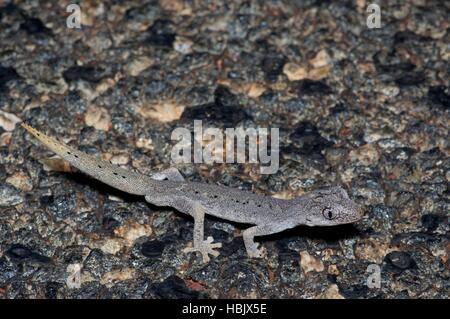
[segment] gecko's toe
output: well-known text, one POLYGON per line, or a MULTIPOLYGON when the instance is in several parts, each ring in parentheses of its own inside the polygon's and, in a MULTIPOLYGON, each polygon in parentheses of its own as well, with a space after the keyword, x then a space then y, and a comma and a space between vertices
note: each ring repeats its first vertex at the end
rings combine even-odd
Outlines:
POLYGON ((210 235, 206 240, 202 242, 203 243, 197 246, 199 247, 187 247, 182 251, 186 253, 195 252, 199 252, 202 254, 203 262, 206 263, 210 261, 209 255, 216 257, 218 257, 221 253, 215 250, 214 249, 222 247, 222 243, 213 243, 214 239, 210 235))
POLYGON ((212 236, 208 236, 207 240, 204 242, 211 250, 215 248, 220 248, 222 247, 222 243, 213 243, 214 240, 212 236))
POLYGON ((202 259, 203 263, 208 263, 210 260, 210 258, 207 253, 202 253, 202 259))

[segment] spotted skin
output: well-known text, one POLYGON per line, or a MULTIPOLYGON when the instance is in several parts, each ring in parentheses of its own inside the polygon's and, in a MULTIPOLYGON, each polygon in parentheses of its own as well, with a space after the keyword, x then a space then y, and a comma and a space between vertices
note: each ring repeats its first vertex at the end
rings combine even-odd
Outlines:
POLYGON ((339 186, 311 192, 305 195, 289 200, 278 199, 234 188, 217 185, 186 181, 175 167, 149 176, 123 169, 111 163, 81 152, 48 136, 26 124, 22 122, 21 126, 49 149, 83 172, 113 187, 128 193, 144 196, 149 203, 159 206, 169 206, 194 218, 194 225, 193 246, 187 247, 184 252, 200 252, 205 263, 210 260, 209 255, 218 256, 219 252, 214 249, 221 248, 221 243, 214 243, 212 237, 204 238, 204 218, 206 214, 230 221, 254 225, 243 232, 244 243, 249 257, 259 258, 265 255, 264 249, 258 247, 254 240, 255 236, 262 236, 277 233, 300 225, 317 226, 330 226, 355 222, 359 220, 362 216, 361 210, 349 197, 346 191, 339 186))

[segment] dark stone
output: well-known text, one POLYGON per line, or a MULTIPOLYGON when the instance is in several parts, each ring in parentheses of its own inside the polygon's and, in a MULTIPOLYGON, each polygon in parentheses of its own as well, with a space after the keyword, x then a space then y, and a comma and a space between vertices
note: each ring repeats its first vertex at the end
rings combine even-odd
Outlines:
POLYGON ((393 251, 386 255, 385 260, 388 264, 399 270, 404 270, 408 269, 413 268, 417 265, 409 253, 400 251, 393 251))
POLYGON ((72 66, 63 72, 63 76, 66 82, 69 83, 74 81, 83 80, 88 82, 97 83, 101 81, 104 78, 103 69, 98 67, 88 66, 72 66))
POLYGON ((48 263, 52 260, 49 257, 43 256, 34 252, 27 247, 23 245, 19 244, 14 244, 7 250, 6 255, 11 258, 11 260, 18 263, 27 262, 36 262, 41 263, 43 264, 48 263))
POLYGON ((50 211, 58 220, 62 220, 68 216, 73 212, 77 205, 77 200, 76 195, 73 191, 71 193, 59 195, 60 196, 55 196, 53 201, 47 206, 48 211, 50 211))
POLYGON ((425 214, 427 215, 423 215, 421 219, 422 226, 429 232, 431 232, 435 230, 439 225, 439 224, 445 220, 445 216, 437 214, 425 214))
POLYGON ((330 283, 335 284, 337 283, 337 275, 331 274, 327 274, 327 279, 330 283))
POLYGON ((220 257, 227 257, 240 255, 241 256, 244 254, 245 250, 244 242, 242 237, 235 237, 231 242, 224 245, 223 246, 220 250, 220 257), (239 254, 237 253, 240 252, 239 254))
POLYGON ((192 107, 185 109, 181 117, 181 122, 193 122, 193 120, 201 120, 218 122, 222 124, 226 127, 235 127, 237 123, 249 118, 249 117, 242 107, 238 106, 224 106, 218 105, 214 103, 210 103, 192 107))
POLYGON ((397 43, 402 43, 415 41, 420 42, 428 41, 432 40, 430 37, 422 36, 408 30, 404 31, 397 32, 394 36, 394 42, 397 43))
POLYGON ((39 200, 40 202, 40 206, 46 207, 54 201, 54 196, 50 194, 51 195, 45 195, 41 196, 39 200))
POLYGON ((149 258, 157 258, 161 256, 164 250, 165 246, 166 245, 162 242, 157 240, 151 240, 153 241, 148 241, 142 244, 141 249, 141 254, 149 258))
POLYGON ((64 286, 60 283, 51 281, 49 282, 47 282, 45 288, 45 297, 48 299, 57 299, 58 290, 64 286))
POLYGON ((20 77, 14 68, 10 67, 4 67, 0 65, 0 91, 4 91, 3 90, 5 87, 7 82, 13 80, 20 79, 20 77))
POLYGON ((146 41, 150 44, 154 46, 166 47, 171 48, 175 40, 176 34, 169 33, 171 34, 153 34, 148 37, 146 41))
POLYGON ((7 16, 11 16, 17 14, 23 13, 23 10, 18 7, 12 3, 9 3, 4 6, 0 7, 0 20, 4 18, 3 17, 7 16))
POLYGON ((392 239, 390 243, 394 246, 411 243, 411 242, 415 242, 415 244, 430 244, 437 243, 442 241, 442 237, 441 236, 437 236, 431 233, 425 232, 407 232, 409 233, 405 233, 395 234, 392 239))
POLYGON ((327 95, 332 93, 332 90, 325 82, 321 81, 316 81, 308 79, 304 79, 306 80, 294 81, 294 85, 296 86, 298 93, 299 94, 311 95, 315 94, 320 95, 327 95))
POLYGON ((20 29, 25 31, 29 34, 31 35, 38 34, 50 34, 51 30, 46 27, 40 19, 36 18, 29 17, 25 17, 25 21, 20 25, 20 29))
POLYGON ((428 93, 428 97, 432 103, 437 104, 445 108, 446 109, 450 109, 450 95, 445 92, 447 87, 443 86, 434 86, 429 88, 428 93))
POLYGON ((30 259, 33 254, 33 252, 27 247, 20 244, 15 244, 10 247, 6 253, 12 260, 17 262, 24 261, 30 259))
POLYGON ((157 19, 153 24, 147 31, 149 34, 146 40, 147 43, 153 46, 172 48, 173 43, 176 37, 176 33, 172 30, 174 30, 173 21, 166 19, 157 19))
MULTIPOLYGON (((239 262, 233 263, 223 270, 221 274, 221 278, 223 282, 228 284, 230 289, 234 288, 238 293, 242 295, 251 290, 258 289, 262 279, 262 274, 256 265, 257 261, 252 263, 245 261, 249 258, 245 257, 239 262)), ((228 293, 225 290, 223 293, 224 294, 228 293)))
POLYGON ((62 255, 62 259, 64 260, 64 263, 68 264, 81 263, 83 260, 83 246, 73 245, 75 246, 70 246, 65 248, 62 255))
POLYGON ((219 85, 214 92, 214 101, 216 105, 221 106, 235 106, 239 104, 238 101, 237 97, 231 93, 229 89, 223 86, 219 85))
POLYGON ((275 82, 280 74, 281 74, 284 65, 286 61, 286 58, 282 55, 274 54, 270 54, 264 58, 261 63, 261 67, 263 71, 265 74, 267 80, 270 81, 275 82))
POLYGON ((214 242, 218 242, 223 243, 223 244, 229 240, 230 236, 232 236, 231 234, 223 230, 215 228, 210 228, 210 230, 211 234, 214 239, 214 242))
POLYGON ((361 285, 356 285, 341 287, 340 285, 339 290, 343 296, 347 299, 349 299, 366 298, 369 292, 369 288, 364 284, 359 284, 361 285))
POLYGON ((102 226, 105 231, 110 232, 111 232, 120 225, 120 222, 115 219, 111 217, 104 217, 102 221, 102 226))
POLYGON ((321 154, 322 150, 329 147, 334 144, 320 135, 316 126, 309 122, 304 121, 299 123, 296 128, 294 132, 290 134, 290 138, 296 147, 297 146, 301 154, 306 155, 317 154, 321 154))
POLYGON ((99 271, 101 268, 104 260, 106 259, 104 253, 99 249, 93 249, 89 254, 84 261, 84 267, 86 270, 99 271))
POLYGON ((413 86, 418 85, 422 83, 426 80, 425 74, 423 72, 419 71, 417 72, 412 72, 401 76, 395 80, 396 84, 400 86, 413 86))
POLYGON ((153 291, 157 298, 168 299, 197 299, 200 297, 200 293, 189 289, 185 284, 184 280, 174 275, 172 275, 160 283, 155 283, 151 285, 151 290, 153 291))
POLYGON ((398 62, 400 63, 388 64, 382 64, 376 63, 376 66, 379 71, 383 73, 394 74, 412 72, 416 67, 417 66, 409 62, 398 62))
POLYGON ((280 264, 289 264, 294 267, 299 267, 299 263, 301 259, 298 252, 290 249, 285 249, 287 250, 280 251, 278 254, 278 260, 280 264))
POLYGON ((342 102, 339 102, 335 104, 334 107, 331 108, 330 111, 333 115, 336 115, 343 112, 347 111, 347 109, 348 109, 346 104, 342 102))
POLYGON ((86 104, 85 100, 81 97, 80 92, 76 90, 70 90, 66 96, 65 99, 66 107, 70 113, 75 114, 83 113, 86 109, 86 104))
POLYGON ((444 156, 444 155, 439 148, 440 147, 435 147, 428 150, 422 152, 423 155, 426 155, 427 158, 436 160, 444 156))

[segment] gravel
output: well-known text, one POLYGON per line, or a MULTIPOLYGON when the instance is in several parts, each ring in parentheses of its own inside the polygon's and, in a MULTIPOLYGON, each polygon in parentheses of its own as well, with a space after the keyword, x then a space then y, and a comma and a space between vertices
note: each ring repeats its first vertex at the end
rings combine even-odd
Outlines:
POLYGON ((450 81, 449 72, 449 3, 442 1, 414 1, 399 5, 382 2, 381 29, 369 29, 366 25, 366 2, 277 1, 256 3, 243 1, 202 3, 177 0, 115 2, 109 6, 82 2, 82 29, 67 28, 64 4, 17 1, 5 1, 0 3, 0 110, 9 116, 0 116, 0 298, 448 298, 450 289, 449 186, 450 174, 449 129, 450 81), (178 166, 188 180, 219 183, 288 198, 322 186, 341 184, 364 210, 364 218, 356 224, 327 228, 301 227, 261 239, 268 257, 258 260, 248 259, 241 239, 243 225, 231 225, 221 220, 207 219, 205 232, 223 243, 220 256, 203 265, 199 256, 181 252, 192 239, 193 220, 171 209, 147 205, 143 198, 121 193, 71 169, 55 158, 17 125, 16 117, 86 152, 108 159, 124 159, 123 166, 148 174, 169 167, 172 146, 171 133, 177 126, 192 129, 194 119, 202 120, 204 127, 280 127, 280 169, 273 175, 260 175, 258 164, 211 165, 185 164, 178 166), (374 268, 379 270, 379 287, 367 285, 374 268))

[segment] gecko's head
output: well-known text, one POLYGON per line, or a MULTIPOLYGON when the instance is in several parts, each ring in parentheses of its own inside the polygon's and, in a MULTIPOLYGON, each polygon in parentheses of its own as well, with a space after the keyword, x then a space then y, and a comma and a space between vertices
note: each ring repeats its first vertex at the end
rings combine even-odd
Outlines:
POLYGON ((309 226, 330 226, 355 222, 362 218, 362 211, 349 197, 346 191, 340 187, 333 187, 322 190, 317 190, 310 193, 303 197, 299 197, 299 206, 303 201, 303 207, 299 207, 299 209, 306 210, 302 217, 302 224, 305 224, 309 226))

